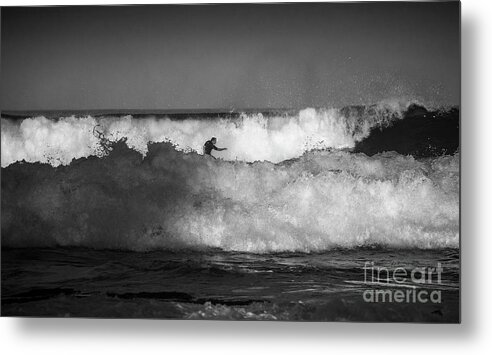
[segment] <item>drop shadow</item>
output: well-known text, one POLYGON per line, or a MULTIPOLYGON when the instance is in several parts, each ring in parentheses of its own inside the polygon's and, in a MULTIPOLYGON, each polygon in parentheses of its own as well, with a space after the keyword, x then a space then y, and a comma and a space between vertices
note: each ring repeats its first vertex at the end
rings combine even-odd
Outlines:
POLYGON ((479 74, 478 51, 479 45, 477 40, 480 30, 477 26, 480 21, 470 16, 462 17, 461 26, 461 103, 460 111, 461 117, 460 125, 461 131, 461 140, 460 145, 461 157, 460 176, 461 188, 460 224, 461 275, 461 314, 462 324, 461 329, 464 333, 453 335, 462 337, 472 335, 477 328, 478 304, 474 301, 479 293, 478 287, 479 283, 478 276, 479 267, 477 255, 479 254, 478 233, 478 214, 479 186, 475 181, 478 174, 480 145, 477 139, 480 129, 478 108, 478 80, 479 74))

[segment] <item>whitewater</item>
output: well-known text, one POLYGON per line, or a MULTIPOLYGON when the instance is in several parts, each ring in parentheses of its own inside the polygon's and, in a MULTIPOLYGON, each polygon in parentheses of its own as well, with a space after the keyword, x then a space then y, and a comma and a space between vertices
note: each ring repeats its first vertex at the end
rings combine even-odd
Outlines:
POLYGON ((373 128, 383 128, 402 118, 405 111, 412 102, 400 101, 386 101, 367 107, 349 107, 341 109, 331 108, 323 109, 307 108, 299 111, 274 114, 264 114, 260 112, 240 113, 237 118, 224 115, 203 115, 202 117, 178 120, 163 116, 147 115, 143 118, 134 118, 130 115, 113 117, 97 116, 70 116, 53 119, 37 116, 21 120, 15 120, 2 118, 1 141, 1 165, 5 167, 17 161, 49 163, 54 166, 70 164, 73 159, 94 155, 101 156, 106 154, 101 137, 113 142, 124 138, 129 147, 145 155, 148 142, 172 142, 178 150, 187 152, 192 151, 201 153, 204 142, 215 136, 219 138, 219 145, 229 148, 219 156, 225 160, 258 161, 269 161, 275 163, 301 156, 304 152, 316 149, 333 148, 337 149, 354 147, 355 143, 367 137, 373 128))
POLYGON ((242 114, 238 119, 224 118, 178 120, 151 117, 136 119, 127 116, 115 118, 63 117, 56 120, 39 117, 19 121, 2 119, 2 244, 7 247, 74 246, 101 249, 123 249, 136 251, 217 248, 228 251, 260 253, 283 252, 319 252, 335 248, 377 247, 434 249, 459 247, 459 152, 420 158, 391 151, 381 152, 370 156, 341 148, 354 148, 358 142, 402 120, 406 107, 390 107, 381 105, 348 110, 322 109, 306 109, 293 116, 242 114), (217 160, 197 154, 204 141, 213 135, 220 137, 219 145, 230 149, 217 160))

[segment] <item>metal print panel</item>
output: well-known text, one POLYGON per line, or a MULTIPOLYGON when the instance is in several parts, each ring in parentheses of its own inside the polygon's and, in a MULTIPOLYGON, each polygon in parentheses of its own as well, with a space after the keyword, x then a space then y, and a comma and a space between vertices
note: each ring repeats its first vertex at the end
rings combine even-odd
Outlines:
POLYGON ((49 7, 1 8, 1 316, 307 321, 422 322, 453 323, 460 322, 460 157, 459 142, 460 102, 460 2, 337 3, 49 7))

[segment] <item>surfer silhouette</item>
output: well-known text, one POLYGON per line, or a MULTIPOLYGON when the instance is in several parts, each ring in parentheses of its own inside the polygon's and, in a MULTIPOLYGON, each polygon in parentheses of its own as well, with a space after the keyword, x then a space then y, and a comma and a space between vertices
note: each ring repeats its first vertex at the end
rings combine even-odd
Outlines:
POLYGON ((218 140, 214 137, 212 137, 209 141, 205 142, 204 146, 203 147, 203 151, 204 155, 208 155, 216 159, 212 154, 211 155, 212 150, 222 151, 228 149, 226 148, 219 148, 215 145, 217 141, 218 140))

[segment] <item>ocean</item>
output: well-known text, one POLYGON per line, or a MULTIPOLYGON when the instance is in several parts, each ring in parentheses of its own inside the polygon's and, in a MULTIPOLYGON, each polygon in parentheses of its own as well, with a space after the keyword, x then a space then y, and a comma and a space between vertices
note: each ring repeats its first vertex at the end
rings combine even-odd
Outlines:
POLYGON ((390 100, 367 106, 273 110, 171 111, 2 112, 1 138, 2 316, 72 317, 334 321, 459 322, 460 316, 460 219, 459 107, 433 108, 411 101, 390 100), (229 149, 213 153, 217 159, 202 155, 202 144, 213 136, 218 138, 217 146, 229 149))

